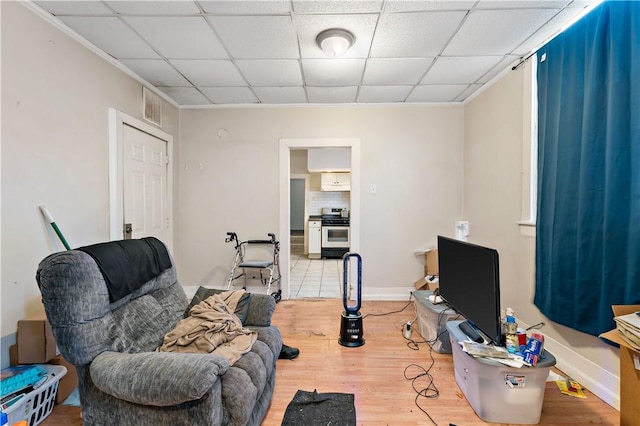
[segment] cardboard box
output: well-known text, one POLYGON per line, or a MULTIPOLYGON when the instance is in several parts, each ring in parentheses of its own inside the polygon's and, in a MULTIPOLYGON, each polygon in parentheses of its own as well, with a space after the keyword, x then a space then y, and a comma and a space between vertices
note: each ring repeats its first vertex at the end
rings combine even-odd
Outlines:
MULTIPOLYGON (((632 347, 621 335, 616 328, 598 336, 620 345, 620 424, 624 426, 635 425, 640 425, 640 404, 637 403, 640 399, 640 352, 632 347)), ((640 305, 612 305, 614 317, 640 311, 640 305)))
POLYGON ((433 249, 425 252, 424 271, 425 276, 414 283, 416 290, 428 290, 435 291, 439 287, 438 274, 439 276, 438 263, 438 249, 433 249))
POLYGON ((18 365, 18 358, 17 345, 14 344, 9 347, 9 354, 10 366, 14 366, 18 365))
POLYGON ((414 284, 416 290, 426 290, 435 291, 439 286, 439 280, 437 276, 428 276, 418 280, 414 284))
POLYGON ((57 355, 57 349, 55 340, 52 333, 51 327, 44 312, 40 314, 36 315, 18 321, 17 330, 17 352, 19 364, 43 364, 48 362, 57 355))
POLYGON ((63 403, 78 385, 78 378, 77 371, 74 365, 70 363, 60 355, 58 355, 49 362, 49 364, 60 365, 66 367, 67 373, 60 379, 56 396, 56 404, 63 403))
POLYGON ((425 276, 435 275, 439 275, 438 258, 438 250, 436 249, 425 252, 425 276))

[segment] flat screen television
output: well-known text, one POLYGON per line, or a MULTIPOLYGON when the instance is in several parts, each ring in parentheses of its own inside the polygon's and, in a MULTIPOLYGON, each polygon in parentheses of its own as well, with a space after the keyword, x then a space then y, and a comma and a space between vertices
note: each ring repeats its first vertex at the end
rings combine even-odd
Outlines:
POLYGON ((501 344, 501 321, 499 281, 499 256, 496 250, 478 245, 445 237, 438 235, 439 291, 440 296, 454 309, 463 316, 472 327, 480 331, 495 344, 501 344))

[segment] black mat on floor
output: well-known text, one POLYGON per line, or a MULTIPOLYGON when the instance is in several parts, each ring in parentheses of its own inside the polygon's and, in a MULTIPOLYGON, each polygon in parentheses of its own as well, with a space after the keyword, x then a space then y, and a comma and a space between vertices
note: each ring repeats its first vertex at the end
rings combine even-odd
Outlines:
POLYGON ((317 391, 310 392, 299 390, 287 407, 283 421, 281 426, 299 426, 303 425, 308 426, 356 426, 356 412, 354 404, 354 395, 343 393, 317 393, 317 391))

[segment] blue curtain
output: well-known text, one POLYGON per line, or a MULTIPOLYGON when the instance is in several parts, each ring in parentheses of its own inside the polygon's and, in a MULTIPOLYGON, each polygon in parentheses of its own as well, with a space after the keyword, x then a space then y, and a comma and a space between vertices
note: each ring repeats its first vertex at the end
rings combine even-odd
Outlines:
POLYGON ((550 320, 593 335, 615 327, 610 304, 640 304, 640 2, 609 1, 602 4, 538 51, 538 185, 535 304, 550 320))

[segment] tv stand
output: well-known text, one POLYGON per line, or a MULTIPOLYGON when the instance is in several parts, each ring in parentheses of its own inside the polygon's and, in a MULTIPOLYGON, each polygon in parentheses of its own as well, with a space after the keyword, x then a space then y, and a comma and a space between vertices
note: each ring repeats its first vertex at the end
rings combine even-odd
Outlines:
POLYGON ((472 325, 467 321, 462 321, 459 325, 460 330, 473 341, 479 343, 484 343, 485 341, 484 339, 472 325))

